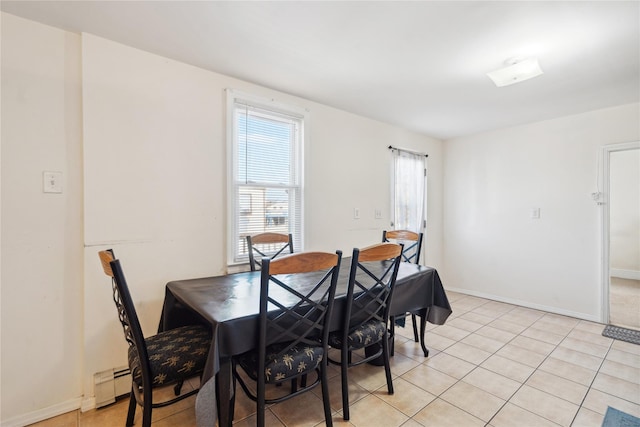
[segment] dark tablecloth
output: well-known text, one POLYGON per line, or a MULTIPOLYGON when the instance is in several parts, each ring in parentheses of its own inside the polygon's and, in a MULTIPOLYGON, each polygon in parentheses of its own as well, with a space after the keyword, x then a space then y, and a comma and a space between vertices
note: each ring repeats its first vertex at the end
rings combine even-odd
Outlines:
MULTIPOLYGON (((205 278, 174 281, 167 283, 163 309, 159 327, 160 331, 170 329, 187 324, 204 323, 212 328, 213 337, 208 359, 202 379, 202 384, 196 405, 196 413, 199 426, 215 425, 215 393, 210 380, 221 370, 221 363, 227 376, 230 357, 251 350, 256 345, 260 282, 260 271, 205 278)), ((443 324, 451 313, 451 308, 436 269, 429 267, 401 262, 391 306, 391 315, 398 315, 408 312, 417 312, 432 324, 443 324)), ((330 329, 337 330, 341 323, 340 315, 348 281, 350 258, 343 258, 341 266, 333 318, 330 329)), ((220 393, 221 401, 228 398, 228 390, 225 386, 220 393)), ((383 262, 379 268, 385 267, 383 262)))

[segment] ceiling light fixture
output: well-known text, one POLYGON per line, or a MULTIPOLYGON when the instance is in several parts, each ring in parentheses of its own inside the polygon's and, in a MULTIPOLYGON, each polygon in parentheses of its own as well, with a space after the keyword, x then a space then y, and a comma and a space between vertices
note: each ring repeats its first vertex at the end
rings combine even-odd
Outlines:
POLYGON ((526 58, 528 59, 520 60, 510 59, 505 61, 506 67, 487 73, 488 77, 495 83, 497 87, 507 86, 512 84, 521 82, 543 74, 536 58, 526 58))

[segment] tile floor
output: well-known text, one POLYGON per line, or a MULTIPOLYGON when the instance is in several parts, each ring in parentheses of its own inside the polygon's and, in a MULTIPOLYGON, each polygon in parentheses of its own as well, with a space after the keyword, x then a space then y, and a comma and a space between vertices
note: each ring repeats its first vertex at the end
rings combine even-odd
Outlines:
MULTIPOLYGON (((505 427, 550 426, 600 426, 608 405, 640 417, 640 346, 610 339, 601 335, 604 325, 457 293, 448 292, 454 312, 445 326, 428 325, 427 340, 431 355, 425 359, 418 344, 413 342, 411 328, 397 328, 396 352, 392 362, 395 395, 387 395, 383 368, 366 364, 350 369, 351 418, 349 422, 342 421, 339 371, 332 366, 330 390, 335 425, 364 427, 471 426, 505 427)), ((267 409, 267 426, 324 426, 320 389, 310 392, 267 409)), ((73 412, 33 425, 40 427, 102 427, 125 426, 127 399, 107 407, 82 413, 73 412)), ((194 396, 176 405, 154 411, 153 427, 195 426, 194 396)), ((253 403, 238 389, 235 426, 255 426, 253 403)), ((136 426, 141 424, 141 411, 137 410, 136 426)))

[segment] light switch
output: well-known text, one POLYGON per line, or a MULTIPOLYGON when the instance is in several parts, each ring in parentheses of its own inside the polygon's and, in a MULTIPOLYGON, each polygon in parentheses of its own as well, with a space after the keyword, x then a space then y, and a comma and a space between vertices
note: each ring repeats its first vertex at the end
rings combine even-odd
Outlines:
POLYGON ((353 218, 355 219, 359 219, 360 217, 360 212, 359 208, 354 208, 353 214, 353 218))
POLYGON ((540 208, 531 208, 530 215, 531 219, 540 219, 540 208))
POLYGON ((58 172, 44 171, 43 174, 43 193, 62 193, 62 172, 58 172))
POLYGON ((377 208, 376 208, 374 213, 375 219, 381 219, 382 217, 382 213, 381 209, 377 208))

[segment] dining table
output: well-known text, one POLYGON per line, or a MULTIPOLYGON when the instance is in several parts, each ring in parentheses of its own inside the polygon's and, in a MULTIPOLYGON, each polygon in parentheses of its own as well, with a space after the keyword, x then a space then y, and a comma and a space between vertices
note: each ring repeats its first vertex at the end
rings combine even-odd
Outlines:
MULTIPOLYGON (((232 412, 229 404, 234 392, 231 365, 232 357, 254 349, 257 343, 261 272, 253 271, 218 276, 170 281, 166 284, 164 302, 158 330, 163 331, 190 324, 205 324, 211 328, 212 339, 196 401, 196 419, 198 427, 215 426, 217 420, 219 426, 232 426, 232 412)), ((420 318, 420 343, 426 356, 428 352, 424 341, 426 322, 442 326, 452 311, 440 278, 435 268, 402 261, 399 268, 389 314, 398 316, 410 312, 418 314, 420 318)), ((346 297, 350 265, 350 257, 342 257, 335 298, 334 313, 341 313, 346 297)), ((340 315, 334 315, 329 325, 332 330, 340 329, 340 315)), ((388 260, 369 266, 373 270, 386 268, 388 260)))

